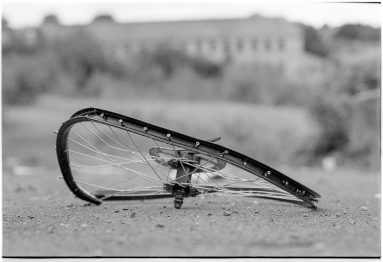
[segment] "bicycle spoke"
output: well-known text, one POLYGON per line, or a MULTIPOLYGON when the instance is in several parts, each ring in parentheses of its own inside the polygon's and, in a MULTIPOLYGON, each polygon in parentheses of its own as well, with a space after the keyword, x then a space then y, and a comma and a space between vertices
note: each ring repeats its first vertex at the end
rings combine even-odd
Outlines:
POLYGON ((255 197, 268 198, 293 202, 304 202, 295 192, 305 195, 305 189, 298 187, 295 191, 287 190, 287 182, 284 177, 277 183, 267 175, 268 169, 253 163, 250 167, 242 158, 239 163, 231 160, 234 154, 230 157, 226 157, 227 150, 219 151, 215 150, 205 151, 208 146, 198 147, 200 142, 185 143, 166 132, 161 135, 150 131, 153 126, 146 127, 142 126, 142 122, 131 125, 128 120, 122 120, 111 115, 106 116, 93 111, 85 115, 85 119, 70 119, 74 123, 68 126, 68 132, 61 134, 65 140, 59 146, 66 155, 61 156, 66 166, 70 171, 69 176, 63 173, 65 181, 72 191, 81 198, 94 203, 98 200, 137 199, 174 196, 182 203, 183 197, 205 193, 212 193, 216 195, 227 194, 248 197, 255 197))

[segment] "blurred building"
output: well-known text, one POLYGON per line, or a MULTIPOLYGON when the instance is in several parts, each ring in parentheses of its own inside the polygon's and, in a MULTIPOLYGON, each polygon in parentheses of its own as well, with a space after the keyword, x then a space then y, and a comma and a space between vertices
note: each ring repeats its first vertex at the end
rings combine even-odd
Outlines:
MULTIPOLYGON (((109 51, 119 56, 127 56, 140 52, 154 49, 160 46, 177 49, 185 52, 191 56, 201 57, 218 62, 226 62, 249 63, 256 62, 272 64, 283 67, 292 57, 302 55, 304 42, 303 32, 299 25, 288 22, 281 18, 267 18, 256 15, 246 19, 203 20, 189 21, 131 23, 117 23, 110 19, 93 22, 87 28, 109 51)), ((57 23, 44 23, 43 28, 46 34, 55 37, 80 26, 72 26, 59 29, 57 23)))
POLYGON ((196 20, 192 21, 153 22, 133 23, 117 23, 112 19, 97 19, 88 25, 68 26, 61 25, 58 20, 53 18, 45 19, 41 27, 35 30, 41 30, 46 39, 55 39, 67 36, 77 30, 87 30, 94 36, 97 41, 103 45, 109 54, 123 60, 139 53, 153 50, 160 47, 174 49, 184 52, 190 56, 202 58, 219 63, 253 64, 270 65, 277 68, 286 75, 292 77, 299 77, 299 72, 303 68, 306 72, 308 67, 312 67, 314 72, 321 71, 322 62, 315 58, 309 56, 304 50, 304 33, 301 25, 289 22, 282 18, 268 18, 255 15, 245 19, 196 20))
POLYGON ((113 51, 121 55, 127 55, 145 50, 150 50, 162 45, 181 50, 192 56, 201 57, 214 61, 221 62, 228 61, 233 62, 246 63, 255 61, 282 65, 292 57, 303 53, 303 34, 300 26, 288 22, 283 19, 273 19, 255 16, 246 19, 209 20, 168 22, 119 24, 112 22, 92 23, 89 28, 96 37, 113 51))

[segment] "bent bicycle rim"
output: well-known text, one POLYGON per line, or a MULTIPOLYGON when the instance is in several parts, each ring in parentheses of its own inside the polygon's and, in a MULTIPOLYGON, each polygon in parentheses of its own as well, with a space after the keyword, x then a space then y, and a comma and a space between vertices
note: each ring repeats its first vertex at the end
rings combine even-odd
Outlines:
POLYGON ((315 208, 315 203, 320 195, 296 181, 276 170, 254 159, 240 153, 216 144, 189 136, 126 116, 100 109, 88 108, 75 113, 72 118, 62 124, 58 132, 56 144, 56 150, 60 167, 65 181, 71 191, 79 198, 95 204, 100 204, 104 200, 123 200, 146 199, 169 197, 178 197, 181 206, 183 197, 194 196, 205 193, 228 194, 250 197, 260 197, 295 203, 315 208))

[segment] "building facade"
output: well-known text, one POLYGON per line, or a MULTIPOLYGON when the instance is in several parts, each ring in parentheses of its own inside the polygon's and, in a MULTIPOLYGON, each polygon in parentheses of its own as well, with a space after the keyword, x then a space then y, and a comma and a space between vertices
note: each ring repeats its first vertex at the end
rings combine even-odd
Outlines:
POLYGON ((304 54, 304 39, 302 30, 300 26, 278 18, 265 18, 257 16, 246 19, 208 20, 144 23, 134 23, 120 24, 112 22, 92 23, 88 28, 98 40, 119 56, 126 56, 148 50, 152 50, 160 46, 164 46, 182 51, 191 56, 199 57, 218 62, 229 61, 239 63, 251 63, 255 62, 279 65, 285 65, 292 57, 304 54))

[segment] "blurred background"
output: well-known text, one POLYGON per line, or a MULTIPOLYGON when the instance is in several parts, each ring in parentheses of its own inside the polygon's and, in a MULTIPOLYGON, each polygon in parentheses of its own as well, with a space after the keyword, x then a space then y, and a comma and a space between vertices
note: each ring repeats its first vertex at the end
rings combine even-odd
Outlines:
POLYGON ((351 168, 375 172, 380 170, 380 122, 381 48, 380 4, 337 3, 272 5, 245 2, 237 4, 215 1, 208 4, 183 3, 139 2, 121 4, 48 4, 9 4, 3 5, 2 26, 2 124, 3 170, 21 176, 43 169, 58 169, 54 150, 55 138, 53 132, 75 111, 88 106, 104 108, 204 139, 222 136, 220 143, 278 168, 304 166, 330 170, 351 168))

